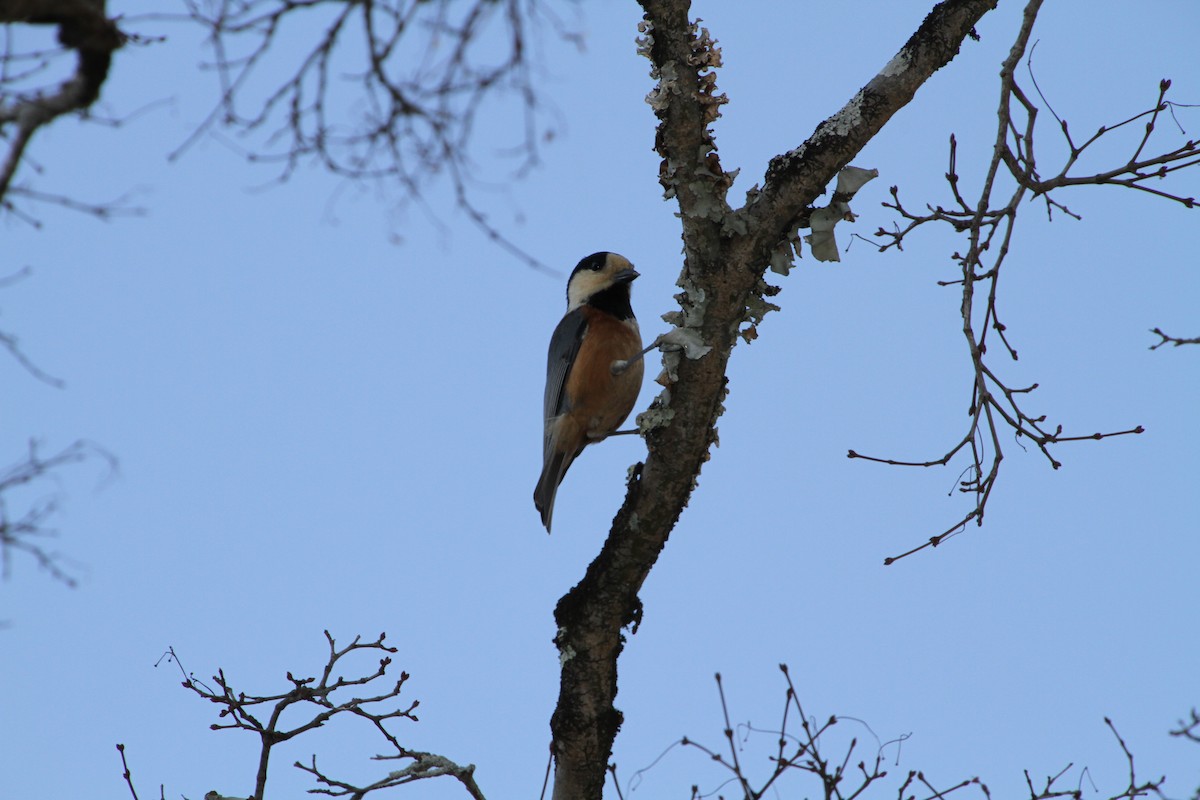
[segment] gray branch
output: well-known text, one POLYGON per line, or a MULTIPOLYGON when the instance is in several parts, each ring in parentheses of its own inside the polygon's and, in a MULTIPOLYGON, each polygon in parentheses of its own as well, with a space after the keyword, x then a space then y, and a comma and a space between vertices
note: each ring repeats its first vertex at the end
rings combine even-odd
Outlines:
MULTIPOLYGON (((52 25, 57 27, 59 41, 66 49, 75 51, 77 58, 73 74, 56 87, 48 87, 28 93, 9 93, 0 80, 0 138, 7 139, 7 149, 0 164, 0 207, 10 208, 9 194, 22 159, 34 134, 42 127, 67 114, 86 109, 97 100, 108 74, 113 52, 123 45, 125 38, 115 23, 106 16, 104 0, 13 0, 0 6, 0 24, 52 25)), ((6 61, 12 54, 5 53, 2 59, 6 61)))

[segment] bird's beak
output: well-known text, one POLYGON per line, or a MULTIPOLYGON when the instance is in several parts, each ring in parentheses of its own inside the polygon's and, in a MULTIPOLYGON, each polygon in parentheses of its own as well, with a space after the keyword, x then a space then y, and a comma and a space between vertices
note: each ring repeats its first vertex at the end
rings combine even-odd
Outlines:
POLYGON ((619 272, 613 277, 616 282, 630 282, 639 277, 640 274, 633 267, 619 272))

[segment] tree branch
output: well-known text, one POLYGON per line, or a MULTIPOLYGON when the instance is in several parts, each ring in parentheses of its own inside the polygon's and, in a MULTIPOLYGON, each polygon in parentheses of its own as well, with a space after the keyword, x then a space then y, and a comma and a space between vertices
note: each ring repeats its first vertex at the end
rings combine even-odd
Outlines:
MULTIPOLYGON (((515 159, 513 174, 519 177, 538 163, 542 136, 542 110, 534 87, 530 60, 538 23, 548 19, 563 39, 578 40, 541 0, 474 0, 470 3, 364 2, 353 0, 220 0, 215 2, 186 1, 191 19, 206 29, 220 83, 220 98, 208 117, 171 157, 176 158, 214 126, 229 128, 252 139, 247 159, 278 166, 278 180, 286 181, 301 164, 311 161, 332 174, 358 182, 378 181, 410 200, 419 200, 427 185, 440 178, 449 180, 457 204, 486 236, 532 267, 549 269, 503 234, 471 199, 479 170, 471 152, 479 140, 480 117, 494 98, 515 98, 521 109, 515 145, 502 151, 515 159), (262 79, 279 48, 301 47, 302 57, 290 77, 262 79)), ((493 157, 505 132, 488 123, 485 138, 493 157)))
POLYGON ((773 248, 782 235, 797 222, 797 212, 811 205, 836 173, 852 159, 914 95, 933 73, 945 66, 957 55, 964 39, 974 35, 974 27, 985 14, 995 8, 997 0, 950 0, 936 5, 917 30, 875 77, 870 81, 839 111, 821 123, 809 138, 798 147, 771 160, 761 190, 751 189, 745 211, 746 224, 755 228, 759 234, 752 239, 752 248, 773 248))
POLYGON ((390 748, 388 753, 374 757, 378 760, 401 760, 406 766, 362 787, 328 775, 318 768, 315 754, 308 763, 294 762, 295 767, 313 776, 319 784, 311 793, 362 798, 374 791, 441 776, 455 777, 474 800, 483 800, 483 794, 474 779, 474 765, 461 766, 440 755, 406 749, 388 726, 401 719, 417 722, 414 712, 420 701, 390 708, 380 706, 398 698, 410 676, 403 671, 390 689, 365 697, 342 698, 343 690, 365 686, 385 677, 397 648, 385 645, 386 633, 366 643, 359 637, 340 649, 329 632, 324 631, 329 655, 319 677, 297 678, 289 671, 285 677, 292 685, 288 691, 271 695, 252 695, 234 689, 222 669, 213 678, 215 690, 184 670, 172 648, 168 653, 184 675, 183 686, 200 697, 221 707, 219 718, 227 721, 211 724, 213 730, 248 730, 260 740, 260 754, 252 798, 263 800, 273 747, 324 725, 332 719, 348 715, 366 721, 390 748), (374 671, 352 679, 335 674, 344 658, 359 651, 384 653, 374 671), (282 716, 307 708, 312 714, 286 727, 282 716))
POLYGON ((678 200, 683 228, 684 257, 679 310, 664 316, 669 323, 692 330, 711 351, 695 360, 668 353, 658 380, 666 388, 638 420, 649 450, 646 460, 631 469, 626 495, 603 548, 580 582, 560 600, 555 612, 562 671, 559 700, 551 722, 555 763, 554 800, 601 797, 611 745, 623 718, 615 706, 617 659, 624 644, 623 627, 635 632, 642 612, 638 593, 689 498, 717 435, 715 426, 726 392, 726 366, 743 322, 753 327, 773 306, 764 299, 776 291, 762 280, 776 246, 791 241, 825 187, 934 71, 950 61, 979 18, 994 6, 993 0, 952 0, 938 5, 883 72, 798 148, 772 161, 763 190, 752 190, 742 211, 731 211, 725 197, 735 174, 722 170, 710 126, 726 99, 717 92, 715 70, 721 63, 720 51, 706 30, 690 20, 687 0, 641 0, 644 16, 638 50, 649 58, 657 85, 647 99, 660 120, 655 145, 664 162, 659 175, 666 196, 678 200))
MULTIPOLYGON (((940 285, 961 285, 961 328, 973 370, 966 432, 940 459, 902 460, 864 456, 851 449, 848 457, 896 465, 928 467, 948 464, 958 453, 969 449, 971 460, 957 489, 974 497, 974 504, 955 523, 922 543, 884 561, 886 565, 961 533, 970 522, 981 525, 1004 458, 1002 431, 1010 430, 1018 442, 1031 441, 1055 470, 1063 464, 1050 452, 1055 444, 1143 433, 1142 425, 1115 431, 1066 436, 1062 425, 1049 426, 1046 415, 1027 413, 1025 403, 1038 385, 1011 387, 988 358, 988 337, 994 333, 1001 350, 1014 362, 1019 356, 999 313, 998 286, 1016 224, 1018 209, 1026 199, 1043 198, 1051 218, 1055 208, 1078 220, 1078 216, 1052 196, 1066 186, 1113 185, 1150 193, 1192 209, 1195 200, 1145 186, 1147 181, 1200 165, 1200 150, 1194 140, 1149 156, 1145 154, 1160 113, 1170 107, 1165 98, 1172 82, 1163 79, 1153 106, 1116 124, 1100 127, 1094 135, 1077 144, 1066 121, 1057 116, 1038 87, 1037 92, 1057 122, 1069 152, 1052 178, 1041 178, 1035 147, 1036 124, 1039 109, 1022 90, 1015 72, 1024 57, 1032 79, 1029 42, 1042 0, 1031 0, 1026 4, 1021 27, 1002 67, 995 145, 983 178, 980 198, 972 204, 960 194, 955 137, 950 137, 950 162, 946 177, 954 202, 950 207, 929 205, 929 214, 911 214, 900 201, 897 187, 891 187, 892 201, 883 203, 907 221, 905 227, 875 233, 884 242, 878 249, 900 248, 905 237, 928 223, 944 223, 967 238, 966 247, 955 253, 963 277, 940 285), (1082 154, 1104 137, 1131 127, 1144 120, 1141 134, 1134 139, 1129 157, 1115 166, 1086 175, 1072 174, 1082 154), (1013 184, 1006 200, 995 200, 1009 179, 1013 184)), ((1154 330, 1162 339, 1152 349, 1168 342, 1187 343, 1154 330)))
POLYGON ((1176 347, 1189 344, 1200 344, 1200 337, 1196 337, 1184 338, 1172 336, 1165 333, 1159 328, 1156 327, 1150 331, 1160 337, 1160 341, 1150 346, 1149 349, 1154 350, 1164 345, 1169 343, 1176 347))
MULTIPOLYGON (((893 784, 895 800, 943 800, 963 790, 978 792, 979 800, 991 800, 990 789, 978 776, 965 779, 942 789, 922 771, 910 770, 889 778, 883 753, 892 745, 901 745, 910 735, 882 742, 864 721, 832 715, 821 721, 805 712, 785 664, 779 665, 787 684, 781 721, 777 727, 761 728, 748 722, 733 725, 720 674, 717 679, 721 708, 725 721, 723 747, 711 747, 687 736, 672 744, 704 755, 703 762, 716 772, 717 787, 701 790, 699 780, 692 787, 692 800, 720 795, 750 800, 780 796, 809 796, 832 800, 854 800, 889 795, 888 782, 893 784), (867 744, 865 758, 859 736, 847 736, 846 723, 859 724, 875 742, 874 753, 867 744), (738 791, 728 795, 721 790, 732 784, 738 791), (815 791, 808 786, 815 781, 815 791)), ((1121 750, 1126 766, 1126 785, 1097 794, 1110 800, 1135 800, 1152 795, 1160 800, 1167 800, 1161 789, 1166 779, 1148 780, 1138 778, 1133 754, 1108 718, 1104 720, 1121 750)), ((1024 774, 1029 800, 1080 800, 1079 778, 1072 780, 1074 765, 1070 764, 1036 785, 1027 770, 1024 774)), ((1169 734, 1200 741, 1193 733, 1200 722, 1193 710, 1191 723, 1182 721, 1169 734)), ((635 773, 634 780, 639 782, 659 761, 635 773)), ((615 781, 616 765, 610 769, 615 781)))
MULTIPOLYGON (((113 52, 124 44, 125 36, 105 12, 105 0, 13 0, 0 6, 0 23, 57 26, 59 42, 67 49, 76 51, 77 60, 73 75, 55 88, 43 88, 27 93, 10 93, 0 85, 0 137, 8 140, 7 150, 0 164, 0 208, 11 209, 9 190, 31 139, 39 128, 66 114, 86 109, 96 101, 107 78, 113 52)), ((2 60, 7 61, 13 54, 5 53, 2 60)))
POLYGON ((29 503, 24 513, 17 515, 10 514, 9 506, 13 497, 21 488, 36 485, 63 467, 83 462, 98 456, 108 464, 110 471, 115 469, 116 461, 110 454, 91 442, 79 440, 50 456, 43 456, 39 444, 31 440, 28 446, 28 453, 22 460, 0 473, 0 574, 6 580, 11 574, 15 553, 22 553, 30 557, 53 578, 74 589, 78 581, 63 563, 63 557, 43 544, 57 534, 53 529, 46 527, 46 521, 57 511, 60 498, 55 495, 40 498, 29 503))

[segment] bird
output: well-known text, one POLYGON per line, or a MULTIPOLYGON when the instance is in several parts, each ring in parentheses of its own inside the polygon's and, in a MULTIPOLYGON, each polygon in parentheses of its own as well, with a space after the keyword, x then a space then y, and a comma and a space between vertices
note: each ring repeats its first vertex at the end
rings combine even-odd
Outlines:
POLYGON ((641 334, 631 306, 631 284, 639 275, 629 260, 619 254, 601 251, 583 258, 572 272, 567 284, 567 311, 552 334, 548 352, 544 408, 543 468, 532 497, 543 524, 550 533, 556 492, 570 466, 587 445, 599 442, 615 432, 628 416, 640 393, 644 370, 641 334))

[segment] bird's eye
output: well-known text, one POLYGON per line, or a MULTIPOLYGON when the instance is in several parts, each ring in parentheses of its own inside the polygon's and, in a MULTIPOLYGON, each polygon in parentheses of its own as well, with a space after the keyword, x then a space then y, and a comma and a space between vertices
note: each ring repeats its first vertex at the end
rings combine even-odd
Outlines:
POLYGON ((591 269, 598 272, 604 267, 605 263, 604 261, 597 261, 591 265, 591 269))

